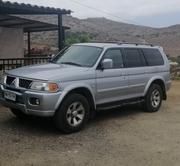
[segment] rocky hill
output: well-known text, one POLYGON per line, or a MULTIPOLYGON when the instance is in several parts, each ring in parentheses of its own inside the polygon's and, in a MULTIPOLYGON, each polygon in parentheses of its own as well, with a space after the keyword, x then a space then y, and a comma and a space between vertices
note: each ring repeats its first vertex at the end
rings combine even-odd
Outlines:
MULTIPOLYGON (((70 32, 77 33, 87 33, 94 39, 92 40, 109 41, 119 41, 140 42, 144 43, 146 42, 155 44, 160 45, 164 47, 166 52, 168 55, 176 57, 176 56, 180 56, 180 25, 176 25, 168 27, 162 28, 155 28, 130 24, 119 22, 112 21, 105 18, 96 18, 80 19, 69 16, 65 16, 63 19, 64 23, 64 25, 71 27, 71 28, 70 32)), ((44 32, 42 33, 37 33, 33 35, 33 42, 41 44, 50 44, 54 47, 57 43, 57 32, 44 32)), ((32 20, 33 19, 51 23, 57 23, 57 17, 55 16, 30 16, 32 20)))

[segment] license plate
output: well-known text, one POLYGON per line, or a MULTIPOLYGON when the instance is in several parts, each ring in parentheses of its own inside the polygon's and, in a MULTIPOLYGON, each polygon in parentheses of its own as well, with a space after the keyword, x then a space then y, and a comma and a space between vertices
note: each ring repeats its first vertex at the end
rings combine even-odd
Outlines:
POLYGON ((4 92, 4 98, 12 101, 16 101, 16 94, 15 94, 11 92, 4 92))

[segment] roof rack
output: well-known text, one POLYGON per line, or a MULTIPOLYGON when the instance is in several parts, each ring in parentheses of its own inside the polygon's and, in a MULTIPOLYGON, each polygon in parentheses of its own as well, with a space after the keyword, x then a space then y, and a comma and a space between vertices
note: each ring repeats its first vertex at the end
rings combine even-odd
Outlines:
POLYGON ((148 43, 141 43, 133 42, 119 41, 91 41, 91 43, 109 43, 121 45, 122 44, 132 44, 137 46, 140 45, 145 45, 153 47, 155 45, 148 43))

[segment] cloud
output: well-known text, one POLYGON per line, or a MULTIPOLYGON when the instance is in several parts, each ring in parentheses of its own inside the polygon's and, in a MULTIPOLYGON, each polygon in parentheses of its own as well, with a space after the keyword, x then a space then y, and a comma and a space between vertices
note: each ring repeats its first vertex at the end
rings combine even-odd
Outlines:
MULTIPOLYGON (((159 15, 166 15, 170 13, 176 12, 180 10, 180 0, 173 0, 169 1, 161 0, 111 0, 95 0, 97 1, 89 0, 28 0, 28 2, 28 3, 46 6, 50 6, 55 7, 70 9, 75 12, 71 15, 81 18, 94 17, 106 17, 115 20, 119 21, 123 21, 133 23, 133 21, 138 20, 138 18, 145 17, 149 17, 159 15), (96 8, 97 10, 93 9, 91 8, 96 8), (111 14, 106 14, 109 13, 111 14)), ((15 1, 22 2, 26 3, 27 1, 23 0, 9 0, 13 2, 15 1)))

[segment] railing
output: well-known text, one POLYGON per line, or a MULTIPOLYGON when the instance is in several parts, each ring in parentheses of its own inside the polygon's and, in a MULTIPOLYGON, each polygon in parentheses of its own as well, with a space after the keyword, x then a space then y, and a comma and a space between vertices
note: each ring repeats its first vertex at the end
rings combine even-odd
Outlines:
POLYGON ((8 70, 13 69, 24 66, 36 64, 40 64, 47 63, 49 61, 50 61, 51 58, 45 57, 41 58, 37 57, 39 58, 21 58, 5 59, 0 59, 0 71, 4 72, 4 71, 8 70))

